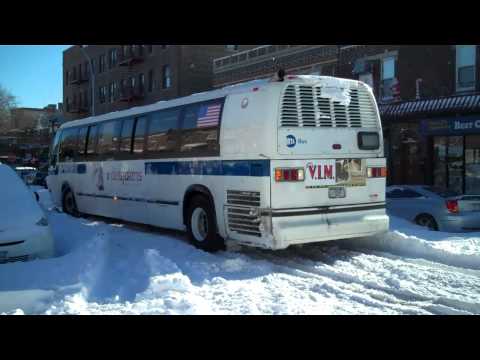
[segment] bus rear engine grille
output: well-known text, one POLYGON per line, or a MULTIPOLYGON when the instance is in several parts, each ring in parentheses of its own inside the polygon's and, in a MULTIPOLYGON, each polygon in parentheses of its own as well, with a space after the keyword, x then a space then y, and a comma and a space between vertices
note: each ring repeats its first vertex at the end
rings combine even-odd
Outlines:
POLYGON ((323 127, 330 128, 334 127, 347 128, 374 128, 378 127, 376 109, 368 91, 363 85, 359 85, 358 89, 352 88, 349 90, 350 104, 346 106, 327 97, 322 97, 322 87, 318 86, 296 85, 289 85, 286 88, 282 98, 281 117, 281 127, 323 127))
POLYGON ((240 234, 258 237, 262 236, 260 228, 260 223, 261 221, 256 208, 246 208, 228 207, 227 209, 228 227, 231 232, 235 232, 240 234))
POLYGON ((227 190, 227 203, 230 205, 245 206, 256 207, 260 207, 260 192, 241 191, 227 190))

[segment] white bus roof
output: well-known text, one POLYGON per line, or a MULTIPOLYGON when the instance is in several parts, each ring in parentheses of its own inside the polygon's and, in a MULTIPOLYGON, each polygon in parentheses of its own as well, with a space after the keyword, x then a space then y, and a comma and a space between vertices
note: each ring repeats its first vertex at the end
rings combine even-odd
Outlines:
POLYGON ((316 83, 320 81, 326 85, 338 86, 342 84, 347 84, 351 85, 360 83, 359 81, 326 76, 304 75, 287 75, 284 82, 274 81, 270 79, 255 80, 238 84, 231 85, 220 89, 199 93, 188 96, 165 101, 160 101, 152 104, 104 114, 68 122, 62 125, 60 129, 62 129, 104 121, 132 116, 178 106, 186 105, 192 103, 206 101, 226 96, 232 94, 244 93, 251 90, 255 87, 271 85, 281 85, 290 82, 298 82, 307 84, 316 83))

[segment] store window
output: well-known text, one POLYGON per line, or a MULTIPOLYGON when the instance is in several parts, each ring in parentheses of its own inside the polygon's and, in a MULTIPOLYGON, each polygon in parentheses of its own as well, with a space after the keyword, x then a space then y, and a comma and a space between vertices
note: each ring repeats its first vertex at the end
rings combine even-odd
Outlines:
POLYGON ((447 153, 447 137, 435 137, 433 144, 433 158, 434 166, 433 173, 434 183, 435 187, 444 188, 448 188, 447 177, 446 157, 447 153))
POLYGON ((456 45, 456 91, 464 91, 475 90, 475 81, 476 47, 475 45, 456 45))
POLYGON ((470 135, 465 137, 465 193, 471 195, 476 194, 474 195, 480 194, 480 135, 470 135))

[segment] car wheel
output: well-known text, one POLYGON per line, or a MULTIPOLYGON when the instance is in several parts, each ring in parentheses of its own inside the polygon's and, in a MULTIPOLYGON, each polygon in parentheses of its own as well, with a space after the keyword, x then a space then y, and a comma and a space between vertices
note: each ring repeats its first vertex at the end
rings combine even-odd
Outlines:
POLYGON ((75 217, 79 217, 80 215, 78 211, 78 210, 73 192, 69 188, 64 191, 62 203, 62 207, 64 212, 70 215, 75 217))
POLYGON ((203 250, 210 252, 214 252, 225 249, 224 240, 218 235, 216 222, 215 211, 210 201, 205 196, 197 196, 192 199, 188 208, 187 229, 189 238, 193 245, 203 250))
POLYGON ((415 220, 415 223, 420 226, 425 227, 426 227, 430 230, 434 231, 438 231, 438 225, 435 220, 431 215, 425 214, 423 214, 418 216, 415 220))

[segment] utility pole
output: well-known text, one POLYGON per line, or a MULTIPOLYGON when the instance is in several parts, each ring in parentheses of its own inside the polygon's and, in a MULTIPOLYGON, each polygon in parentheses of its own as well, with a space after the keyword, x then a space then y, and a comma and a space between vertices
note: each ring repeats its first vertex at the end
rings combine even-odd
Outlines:
POLYGON ((86 51, 83 45, 79 45, 82 52, 86 59, 87 59, 89 66, 88 66, 90 74, 91 84, 91 91, 92 95, 91 102, 91 116, 95 116, 95 76, 92 61, 90 57, 86 51))

